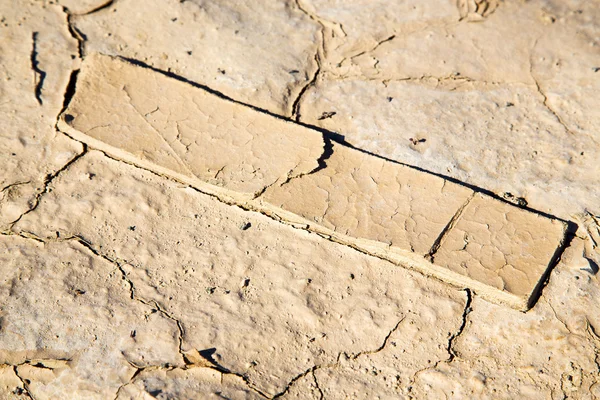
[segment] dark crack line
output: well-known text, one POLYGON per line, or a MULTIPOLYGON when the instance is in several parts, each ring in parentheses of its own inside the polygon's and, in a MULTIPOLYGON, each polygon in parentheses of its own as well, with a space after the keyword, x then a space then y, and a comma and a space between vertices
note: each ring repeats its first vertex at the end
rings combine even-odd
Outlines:
POLYGON ((55 129, 59 132, 58 124, 60 117, 66 110, 75 94, 78 75, 81 70, 77 69, 71 72, 68 83, 65 89, 65 92, 63 98, 63 105, 60 111, 57 116, 56 120, 55 129))
POLYGON ((82 143, 83 147, 83 151, 75 156, 64 165, 64 166, 50 174, 46 175, 43 184, 43 189, 38 193, 33 201, 33 205, 26 211, 22 214, 14 221, 8 224, 10 230, 16 223, 17 223, 26 215, 30 213, 36 209, 39 205, 44 195, 49 192, 49 188, 54 179, 58 177, 62 172, 66 170, 72 165, 84 156, 87 152, 87 145, 84 143, 82 143))
POLYGON ((535 41, 530 52, 529 67, 529 71, 531 78, 534 82, 536 88, 538 92, 543 98, 543 104, 546 109, 554 116, 557 121, 565 130, 568 134, 574 135, 575 133, 571 131, 561 117, 557 113, 548 103, 548 97, 542 89, 540 84, 538 80, 535 76, 533 69, 533 54, 536 48, 538 43, 542 36, 539 36, 535 41))
POLYGON ((388 334, 387 334, 382 343, 377 349, 373 350, 360 352, 350 357, 351 360, 355 360, 360 357, 364 355, 369 355, 378 353, 382 351, 387 345, 390 338, 399 328, 401 324, 406 318, 406 316, 403 316, 396 324, 388 334))
POLYGON ((324 400, 325 398, 324 393, 320 387, 316 375, 315 371, 313 369, 312 374, 313 380, 316 388, 319 393, 319 400, 324 400))
POLYGON ((533 290, 528 302, 528 308, 532 308, 541 296, 544 289, 547 285, 549 283, 550 275, 553 270, 559 263, 565 250, 571 245, 573 239, 574 239, 579 226, 575 223, 570 221, 566 223, 566 228, 562 239, 551 258, 546 270, 533 290))
MULTIPOLYGON (((396 38, 396 34, 394 34, 380 41, 374 46, 370 49, 361 51, 358 53, 349 57, 350 60, 361 56, 367 54, 371 53, 385 43, 389 42, 395 39, 396 38)), ((340 64, 344 62, 346 59, 345 57, 340 63, 340 64)))
POLYGON ((546 109, 554 116, 557 121, 565 130, 568 134, 574 135, 575 133, 571 131, 563 120, 556 112, 548 103, 548 98, 542 89, 537 79, 532 74, 532 78, 534 81, 537 90, 543 99, 543 104, 546 109))
POLYGON ((317 64, 317 68, 311 79, 302 88, 297 96, 294 100, 292 104, 292 114, 291 118, 297 122, 299 122, 301 117, 300 111, 301 101, 307 91, 316 84, 318 78, 321 71, 321 65, 320 56, 318 52, 317 52, 314 59, 317 64))
POLYGON ((357 353, 350 356, 345 352, 338 353, 335 363, 331 363, 315 365, 302 372, 290 380, 284 389, 280 392, 272 397, 272 399, 277 399, 287 394, 296 382, 310 374, 311 374, 323 399, 323 394, 316 380, 315 371, 324 368, 334 368, 338 367, 340 363, 340 359, 344 356, 349 360, 353 361, 364 355, 376 354, 384 349, 393 333, 395 333, 399 328, 401 324, 407 317, 403 316, 388 333, 379 347, 373 350, 368 350, 357 353))
POLYGON ((448 223, 444 228, 438 237, 433 244, 429 252, 424 257, 433 263, 436 252, 437 252, 445 239, 452 230, 464 212, 467 207, 475 196, 476 192, 473 192, 467 199, 459 208, 448 223))
POLYGON ((173 316, 162 307, 158 303, 156 300, 152 300, 148 301, 134 295, 134 287, 132 282, 128 278, 124 277, 130 284, 132 288, 132 299, 136 300, 146 305, 155 309, 160 313, 166 318, 172 320, 176 325, 178 329, 178 351, 182 358, 183 364, 188 364, 186 357, 183 351, 183 345, 185 330, 181 321, 173 316))
MULTIPOLYGON (((86 239, 80 235, 74 235, 70 237, 63 240, 74 240, 90 251, 95 256, 99 257, 116 266, 122 276, 122 280, 126 282, 129 288, 130 295, 130 299, 134 300, 138 300, 148 306, 135 295, 135 288, 132 281, 128 277, 128 273, 124 270, 123 263, 104 254, 95 249, 91 242, 86 239)), ((44 241, 43 239, 39 238, 40 240, 44 241)))
POLYGON ((458 337, 462 334, 465 328, 467 323, 468 317, 472 310, 472 306, 473 296, 471 290, 467 288, 468 289, 464 289, 466 296, 466 301, 462 316, 462 320, 461 324, 459 328, 455 333, 451 335, 448 341, 447 350, 449 357, 446 361, 447 363, 451 363, 457 355, 456 351, 454 349, 454 343, 458 337))
POLYGON ((31 67, 34 72, 35 95, 36 99, 40 105, 43 105, 42 94, 42 90, 44 82, 46 78, 47 73, 39 67, 37 44, 39 32, 32 32, 32 49, 30 57, 31 67))
POLYGON ((436 369, 440 364, 444 363, 449 364, 453 362, 455 358, 459 358, 459 356, 454 349, 454 344, 456 340, 465 330, 469 314, 473 311, 472 303, 473 299, 473 292, 469 289, 464 289, 466 297, 465 307, 463 311, 461 324, 456 332, 449 337, 446 349, 448 354, 448 358, 444 360, 442 359, 437 360, 433 365, 421 369, 415 372, 412 376, 407 387, 408 389, 408 398, 412 400, 416 398, 412 394, 412 390, 418 376, 424 372, 427 371, 436 369))
POLYGON ((31 181, 24 181, 22 182, 17 182, 7 185, 1 189, 0 188, 0 193, 1 193, 14 187, 24 185, 31 183, 31 181))
POLYGON ((13 370, 18 379, 20 380, 23 386, 24 392, 31 400, 36 400, 34 396, 33 396, 29 387, 29 380, 25 379, 26 378, 21 377, 18 371, 18 366, 14 365, 16 366, 13 366, 13 370))
POLYGON ((333 144, 330 138, 323 136, 324 145, 323 146, 323 151, 321 155, 317 160, 317 166, 311 170, 307 172, 303 172, 296 175, 289 173, 286 179, 282 182, 278 184, 278 180, 264 187, 259 191, 254 194, 253 199, 256 199, 260 197, 271 187, 277 184, 281 187, 291 182, 291 181, 305 176, 314 174, 326 168, 327 166, 327 161, 333 154, 333 144))
POLYGON ((326 365, 317 365, 313 366, 291 379, 283 390, 272 397, 273 400, 278 399, 286 395, 296 382, 303 378, 309 374, 314 373, 318 369, 326 367, 338 365, 336 364, 328 364, 326 365))
POLYGON ((115 2, 117 0, 110 0, 103 4, 102 4, 91 10, 82 14, 75 14, 78 15, 87 16, 98 12, 108 8, 112 6, 115 2))
POLYGON ((292 104, 292 113, 291 118, 297 122, 299 122, 301 117, 300 112, 301 101, 307 91, 316 84, 318 78, 322 68, 322 61, 321 57, 325 58, 326 51, 325 38, 326 26, 318 17, 309 12, 300 4, 300 0, 295 0, 295 4, 300 11, 314 21, 321 27, 320 32, 320 43, 317 47, 317 50, 314 58, 317 66, 317 68, 311 79, 302 88, 292 104))
POLYGON ((68 30, 71 36, 77 41, 78 49, 78 55, 81 60, 85 59, 84 58, 85 52, 85 42, 87 41, 87 37, 73 25, 72 18, 75 15, 70 12, 68 8, 63 6, 63 11, 66 15, 67 25, 68 30))

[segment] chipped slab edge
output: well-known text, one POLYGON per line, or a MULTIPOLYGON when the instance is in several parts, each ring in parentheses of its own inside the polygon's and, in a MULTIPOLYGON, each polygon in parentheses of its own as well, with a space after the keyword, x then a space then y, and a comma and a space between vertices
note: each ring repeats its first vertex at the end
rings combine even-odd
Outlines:
POLYGON ((386 260, 396 265, 413 270, 461 289, 468 288, 484 299, 494 303, 505 305, 521 311, 527 311, 532 307, 546 281, 549 273, 564 246, 568 227, 566 223, 561 221, 563 225, 563 236, 561 242, 557 244, 557 249, 533 291, 526 297, 521 297, 493 287, 430 262, 421 255, 402 250, 377 241, 357 238, 339 233, 308 220, 298 215, 267 203, 261 199, 213 185, 199 179, 182 174, 141 159, 130 153, 93 138, 69 126, 64 119, 64 113, 60 116, 57 126, 60 131, 75 140, 84 143, 93 149, 98 150, 115 159, 152 172, 159 175, 190 186, 227 204, 241 207, 246 210, 260 213, 280 222, 317 234, 335 242, 351 247, 356 250, 378 258, 386 260))

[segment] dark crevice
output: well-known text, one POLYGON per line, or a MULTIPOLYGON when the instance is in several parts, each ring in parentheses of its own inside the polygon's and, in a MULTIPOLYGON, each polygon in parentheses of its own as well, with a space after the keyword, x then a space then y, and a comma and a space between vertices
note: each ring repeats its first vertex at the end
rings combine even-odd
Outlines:
POLYGON ((390 41, 394 40, 396 36, 395 34, 392 35, 384 39, 379 42, 373 47, 371 49, 362 51, 350 57, 350 59, 353 59, 366 54, 374 51, 383 44, 390 41))
POLYGON ((85 43, 87 39, 86 35, 84 34, 73 25, 72 20, 73 15, 67 7, 63 7, 63 11, 66 15, 67 23, 67 27, 70 34, 78 43, 78 55, 81 60, 83 60, 85 52, 85 43))
POLYGON ((276 399, 280 398, 289 392, 289 391, 293 386, 295 383, 309 374, 313 373, 318 369, 322 367, 320 366, 315 365, 303 372, 293 378, 282 391, 273 396, 272 399, 276 399))
POLYGON ((314 370, 313 369, 312 374, 313 380, 316 388, 319 393, 319 400, 324 400, 325 398, 324 393, 320 387, 314 370))
POLYGON ((445 362, 451 363, 457 355, 453 347, 454 346, 454 342, 463 332, 466 326, 468 315, 472 310, 472 306, 471 308, 473 298, 471 290, 467 288, 468 289, 464 289, 467 297, 465 307, 462 316, 462 322, 457 332, 451 335, 448 341, 447 350, 449 357, 445 362))
MULTIPOLYGON (((291 181, 298 178, 316 173, 322 170, 327 167, 327 161, 333 154, 333 144, 330 138, 323 136, 324 145, 323 148, 323 152, 317 160, 317 167, 310 171, 296 175, 289 175, 284 181, 279 184, 279 187, 283 186, 287 184, 291 181)), ((273 183, 273 184, 266 186, 261 190, 255 194, 253 198, 256 199, 264 194, 268 188, 269 188, 278 182, 273 183)))
POLYGON ((37 47, 37 43, 39 32, 32 32, 32 51, 30 57, 31 67, 34 72, 35 76, 34 83, 35 81, 35 95, 36 99, 41 106, 43 104, 42 95, 42 90, 43 86, 46 76, 46 72, 39 68, 39 60, 37 59, 38 53, 37 47))
POLYGON ((377 349, 373 350, 360 352, 350 357, 351 360, 355 360, 360 357, 364 355, 373 354, 375 354, 381 351, 386 347, 389 340, 393 333, 395 333, 399 328, 401 324, 406 318, 404 315, 388 333, 384 339, 382 343, 377 349))
POLYGON ((528 301, 527 309, 532 308, 540 297, 544 289, 547 285, 552 271, 560 261, 563 253, 571 244, 572 241, 575 237, 578 226, 575 222, 568 221, 562 241, 555 251, 548 265, 548 267, 534 289, 528 301))
MULTIPOLYGON (((18 370, 18 366, 14 365, 16 366, 13 366, 13 370, 18 379, 20 380, 23 386, 23 392, 21 393, 12 393, 19 395, 23 394, 30 398, 31 400, 35 400, 35 398, 31 393, 30 389, 29 388, 29 384, 30 382, 26 379, 22 378, 19 374, 18 370)), ((19 388, 15 389, 18 390, 19 388)))
POLYGON ((309 89, 315 85, 321 70, 319 52, 315 56, 315 60, 317 64, 317 68, 312 78, 307 84, 303 86, 298 95, 294 101, 292 105, 292 114, 291 118, 297 122, 299 122, 301 117, 300 112, 300 104, 302 99, 304 95, 309 89))
POLYGON ((77 69, 72 71, 70 76, 69 81, 65 90, 63 104, 62 108, 57 117, 57 123, 60 116, 67 108, 75 94, 78 75, 81 70, 77 69))
POLYGON ((584 270, 592 274, 592 275, 596 275, 599 272, 600 268, 600 267, 597 262, 593 259, 589 257, 584 255, 584 259, 588 262, 589 266, 590 267, 582 270, 584 270))
POLYGON ((444 228, 433 244, 430 250, 424 257, 429 260, 432 264, 434 262, 434 258, 436 253, 446 237, 458 221, 460 217, 468 205, 474 197, 475 193, 471 194, 460 208, 459 208, 451 219, 448 223, 444 228))
MULTIPOLYGON (((92 246, 91 242, 86 239, 81 235, 74 235, 71 237, 64 240, 74 240, 87 249, 93 254, 98 257, 99 257, 116 266, 122 275, 122 279, 126 282, 129 288, 130 295, 130 299, 136 300, 135 289, 132 281, 129 279, 127 274, 123 267, 122 263, 116 260, 101 253, 92 246)), ((149 304, 143 303, 147 305, 149 304)))
POLYGON ((22 182, 17 182, 10 184, 7 185, 1 189, 0 188, 0 193, 1 193, 10 189, 17 186, 25 185, 31 183, 31 181, 24 181, 22 182))
POLYGON ((109 1, 87 12, 82 14, 77 14, 80 15, 90 15, 98 12, 108 8, 114 4, 115 0, 109 0, 109 1))

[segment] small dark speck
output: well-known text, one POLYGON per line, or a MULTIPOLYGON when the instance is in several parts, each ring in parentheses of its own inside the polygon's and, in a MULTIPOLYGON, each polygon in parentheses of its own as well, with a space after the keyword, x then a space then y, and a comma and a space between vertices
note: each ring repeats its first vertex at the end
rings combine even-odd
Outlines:
POLYGON ((394 98, 392 97, 387 97, 387 101, 390 102, 392 102, 394 98))
POLYGON ((186 52, 188 55, 192 55, 192 51, 188 51, 186 52))
POLYGON ((80 289, 76 289, 75 291, 76 295, 82 295, 86 293, 85 291, 80 289))
POLYGON ((600 71, 600 67, 594 67, 593 70, 593 72, 599 72, 600 71))
POLYGON ((424 138, 417 139, 415 138, 409 138, 409 140, 413 145, 417 145, 417 144, 426 142, 426 139, 424 138))
POLYGON ((249 280, 248 278, 244 280, 243 287, 248 287, 250 282, 250 278, 249 280))
POLYGON ((136 336, 136 331, 134 330, 132 330, 130 334, 131 339, 132 338, 135 338, 136 336))
POLYGON ((296 74, 300 72, 299 70, 295 70, 295 69, 288 72, 291 74, 296 74))
POLYGON ((172 22, 176 22, 177 20, 177 18, 172 18, 171 20, 172 22))
POLYGON ((224 75, 226 74, 226 71, 222 69, 220 69, 219 67, 218 72, 224 75))
POLYGON ((515 104, 511 102, 507 102, 506 105, 506 107, 513 107, 514 105, 515 104))
POLYGON ((89 180, 93 180, 93 178, 97 175, 94 173, 89 173, 88 176, 89 180))
POLYGON ((320 120, 328 119, 330 118, 337 114, 335 111, 331 111, 329 112, 323 112, 321 116, 317 119, 320 120))
POLYGON ((65 114, 64 121, 65 119, 65 122, 69 123, 73 121, 74 120, 74 116, 70 114, 65 114))
POLYGON ((16 153, 11 153, 12 156, 16 156, 16 153))
POLYGON ((246 230, 250 228, 252 226, 250 222, 246 222, 248 223, 243 224, 241 228, 241 229, 245 231, 246 230))
POLYGON ((351 272, 350 277, 353 281, 355 279, 355 275, 352 273, 351 272))
POLYGON ((136 230, 136 226, 130 226, 127 228, 131 231, 135 231, 136 230))

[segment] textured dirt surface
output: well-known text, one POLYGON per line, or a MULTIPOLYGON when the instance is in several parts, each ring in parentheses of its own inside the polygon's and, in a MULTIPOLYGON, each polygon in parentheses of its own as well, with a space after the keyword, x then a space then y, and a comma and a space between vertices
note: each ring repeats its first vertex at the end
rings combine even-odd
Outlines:
POLYGON ((600 2, 546 0, 366 1, 296 0, 242 1, 78 1, 0 1, 0 302, 0 399, 392 398, 423 399, 503 398, 600 399, 600 137, 600 2), (395 246, 499 289, 521 295, 536 289, 536 301, 526 313, 510 307, 469 283, 420 274, 408 256, 393 256, 395 246), (105 60, 132 66, 112 75, 90 75, 88 65, 105 60), (93 134, 99 142, 82 140, 73 131, 93 134), (98 144, 114 139, 118 154, 98 144), (286 211, 278 216, 265 203, 286 211))

